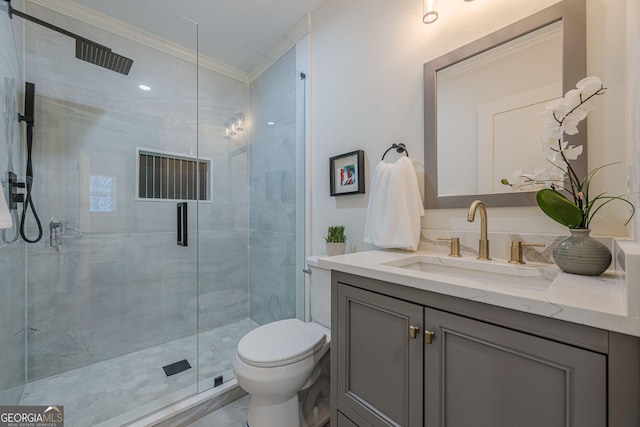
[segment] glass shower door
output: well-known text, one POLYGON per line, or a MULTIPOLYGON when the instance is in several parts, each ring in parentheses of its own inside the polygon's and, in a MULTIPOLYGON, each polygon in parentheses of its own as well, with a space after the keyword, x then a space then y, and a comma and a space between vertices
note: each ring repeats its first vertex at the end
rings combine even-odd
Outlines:
MULTIPOLYGON (((0 405, 18 405, 25 383, 25 323, 24 319, 25 301, 24 293, 25 283, 25 267, 24 244, 19 238, 16 210, 4 209, 5 204, 0 203, 0 224, 11 218, 12 226, 0 229, 0 359, 4 365, 0 373, 0 405)), ((19 125, 17 119, 18 110, 22 108, 22 101, 19 96, 22 90, 22 71, 20 67, 22 60, 20 53, 22 27, 21 23, 10 20, 6 4, 0 4, 0 152, 0 179, 3 191, 0 195, 4 201, 9 201, 8 190, 7 173, 12 172, 19 176, 23 174, 24 167, 21 154, 19 125)))
POLYGON ((296 68, 295 47, 277 60, 272 60, 230 40, 221 40, 219 35, 200 25, 199 108, 199 152, 202 159, 213 158, 213 186, 215 190, 211 203, 199 203, 199 306, 198 310, 199 362, 199 392, 218 386, 234 378, 232 364, 238 341, 249 331, 265 323, 286 318, 304 318, 304 166, 304 85, 296 68), (231 73, 227 67, 224 72, 211 66, 210 58, 219 52, 223 55, 232 50, 243 60, 231 73), (253 64, 254 68, 247 71, 247 64, 253 64))
MULTIPOLYGON (((36 86, 33 199, 44 228, 44 239, 27 247, 27 383, 21 405, 64 405, 66 425, 84 427, 91 425, 121 425, 197 392, 197 204, 210 193, 199 184, 212 170, 198 158, 197 133, 197 26, 162 9, 136 11, 138 16, 149 16, 182 36, 180 47, 151 33, 143 24, 135 31, 116 20, 104 19, 106 30, 29 2, 27 12, 110 48, 134 61, 128 76, 76 59, 73 39, 30 22, 25 23, 25 77, 36 86)), ((119 0, 109 2, 110 6, 127 14, 149 4, 119 0)), ((34 224, 31 215, 27 227, 33 234, 34 224)))

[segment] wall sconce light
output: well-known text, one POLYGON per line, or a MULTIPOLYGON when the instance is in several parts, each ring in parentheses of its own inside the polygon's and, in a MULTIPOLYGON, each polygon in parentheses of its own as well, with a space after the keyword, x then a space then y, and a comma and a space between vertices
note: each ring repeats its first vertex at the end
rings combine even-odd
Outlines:
POLYGON ((244 116, 242 113, 238 113, 235 117, 236 130, 240 132, 244 131, 243 125, 244 123, 244 116))
POLYGON ((245 119, 243 113, 240 112, 233 116, 232 118, 225 122, 225 138, 229 139, 231 136, 235 136, 239 132, 244 132, 244 123, 245 119))
POLYGON ((438 13, 435 9, 436 5, 435 6, 436 0, 423 0, 423 22, 426 24, 430 24, 435 22, 438 18, 438 13))

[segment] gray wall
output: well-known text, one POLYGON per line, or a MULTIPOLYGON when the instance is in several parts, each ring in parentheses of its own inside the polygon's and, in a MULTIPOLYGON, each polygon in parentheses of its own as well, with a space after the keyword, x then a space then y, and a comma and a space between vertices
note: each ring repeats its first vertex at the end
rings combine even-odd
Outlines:
MULTIPOLYGON (((18 404, 25 382, 25 266, 24 245, 20 239, 11 243, 17 230, 17 225, 14 221, 14 228, 0 232, 0 358, 2 365, 0 372, 0 405, 13 405, 18 404)), ((18 19, 10 20, 6 12, 6 4, 1 4, 0 9, 0 113, 0 172, 4 190, 5 186, 6 171, 11 170, 20 177, 24 169, 20 146, 20 128, 16 119, 18 111, 23 113, 21 95, 25 89, 20 66, 22 59, 17 56, 22 44, 22 27, 18 19)), ((22 2, 14 2, 16 7, 20 7, 22 2)), ((6 190, 0 196, 5 198, 6 190)))
POLYGON ((249 223, 250 273, 250 318, 260 324, 296 316, 296 211, 298 201, 296 197, 296 181, 305 178, 296 175, 296 90, 295 47, 251 83, 251 115, 253 124, 250 150, 250 219, 249 223))

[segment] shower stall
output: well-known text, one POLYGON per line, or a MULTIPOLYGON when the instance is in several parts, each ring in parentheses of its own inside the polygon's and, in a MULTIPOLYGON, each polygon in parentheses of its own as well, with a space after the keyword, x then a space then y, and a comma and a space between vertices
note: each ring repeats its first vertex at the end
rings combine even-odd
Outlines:
MULTIPOLYGON (((304 75, 296 71, 295 47, 273 62, 173 12, 147 2, 109 1, 109 7, 128 11, 143 6, 149 21, 135 26, 82 7, 70 14, 55 2, 43 0, 13 0, 11 7, 132 60, 127 74, 77 58, 76 39, 8 12, 9 2, 0 2, 0 90, 4 96, 0 153, 3 198, 10 199, 7 172, 14 172, 21 182, 26 179, 25 125, 16 120, 23 110, 26 81, 35 84, 32 199, 44 233, 37 243, 26 243, 19 232, 22 203, 11 212, 14 227, 0 231, 0 356, 4 368, 0 373, 0 405, 64 405, 66 426, 122 426, 182 399, 219 386, 233 379, 231 360, 239 338, 258 325, 283 318, 304 317, 304 75), (250 72, 216 59, 216 48, 261 58, 259 70, 250 72), (175 37, 170 40, 155 33, 152 24, 164 23, 175 37)), ((39 230, 30 210, 25 217, 25 234, 31 239, 39 230)))

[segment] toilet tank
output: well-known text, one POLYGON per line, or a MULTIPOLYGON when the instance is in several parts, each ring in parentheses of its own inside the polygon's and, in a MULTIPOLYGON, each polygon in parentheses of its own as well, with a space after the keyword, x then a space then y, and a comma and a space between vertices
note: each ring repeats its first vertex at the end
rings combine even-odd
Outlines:
POLYGON ((311 320, 329 328, 331 327, 331 271, 323 268, 319 267, 317 261, 320 256, 311 256, 307 258, 307 266, 311 273, 308 275, 310 304, 310 316, 311 320))

